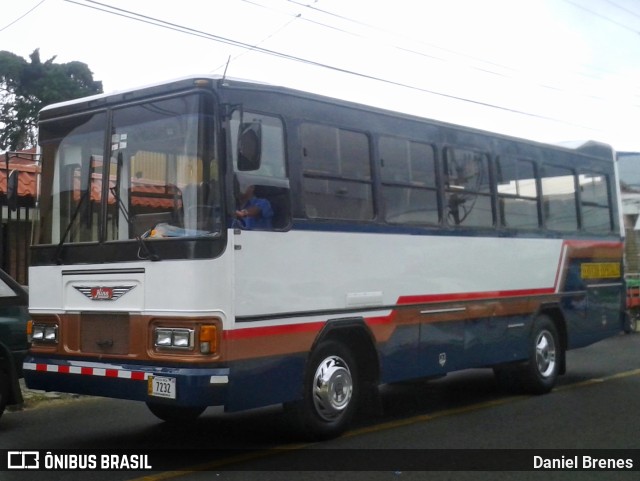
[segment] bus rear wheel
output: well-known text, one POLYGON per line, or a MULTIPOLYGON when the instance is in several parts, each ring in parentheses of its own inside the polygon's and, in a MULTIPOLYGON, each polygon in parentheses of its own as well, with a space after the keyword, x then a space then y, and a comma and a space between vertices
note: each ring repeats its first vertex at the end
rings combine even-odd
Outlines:
POLYGON ((154 415, 163 421, 171 423, 186 422, 192 421, 198 418, 206 408, 206 406, 197 406, 193 407, 177 406, 163 404, 150 402, 146 402, 147 406, 154 415))
POLYGON ((330 340, 322 342, 313 352, 309 360, 305 375, 303 399, 287 406, 287 411, 292 418, 296 426, 306 437, 314 439, 327 439, 338 436, 347 429, 354 414, 360 389, 358 372, 355 360, 351 353, 342 343, 330 340))
POLYGON ((499 385, 511 392, 534 394, 544 394, 552 390, 556 383, 559 376, 563 353, 557 329, 553 321, 547 315, 539 315, 534 321, 528 341, 528 360, 522 363, 513 364, 495 367, 494 372, 499 385))
POLYGON ((555 386, 560 370, 560 361, 562 354, 562 349, 559 342, 559 337, 554 323, 549 317, 542 315, 535 320, 530 339, 530 358, 524 370, 524 385, 526 390, 533 394, 543 394, 549 392, 555 386))

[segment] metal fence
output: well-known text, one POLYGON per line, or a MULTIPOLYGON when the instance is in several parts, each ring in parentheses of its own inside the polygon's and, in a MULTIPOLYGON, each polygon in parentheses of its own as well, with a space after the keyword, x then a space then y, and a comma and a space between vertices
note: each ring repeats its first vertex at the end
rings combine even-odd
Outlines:
POLYGON ((29 248, 31 240, 32 224, 31 219, 32 211, 32 207, 22 207, 13 212, 4 205, 2 209, 0 228, 0 240, 1 244, 0 255, 0 267, 12 277, 21 284, 28 285, 29 248))
POLYGON ((32 226, 35 209, 36 187, 36 177, 39 167, 36 154, 31 152, 6 152, 0 168, 0 267, 22 285, 28 285, 29 248, 31 243, 32 226))

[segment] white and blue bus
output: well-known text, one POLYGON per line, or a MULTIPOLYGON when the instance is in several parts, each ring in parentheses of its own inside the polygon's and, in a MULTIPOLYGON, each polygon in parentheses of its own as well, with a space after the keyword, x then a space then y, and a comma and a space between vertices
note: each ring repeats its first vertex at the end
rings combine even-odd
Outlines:
POLYGON ((230 412, 280 403, 313 437, 330 437, 343 432, 356 412, 379 385, 434 376, 469 368, 492 367, 499 382, 532 393, 548 393, 566 369, 565 352, 620 333, 624 326, 623 243, 614 155, 610 147, 592 141, 575 148, 545 145, 277 87, 203 76, 119 93, 101 95, 45 107, 39 117, 39 145, 42 157, 38 208, 30 270, 30 309, 34 324, 33 347, 24 365, 27 384, 32 388, 144 401, 161 420, 180 421, 198 417, 207 406, 223 406, 230 412))

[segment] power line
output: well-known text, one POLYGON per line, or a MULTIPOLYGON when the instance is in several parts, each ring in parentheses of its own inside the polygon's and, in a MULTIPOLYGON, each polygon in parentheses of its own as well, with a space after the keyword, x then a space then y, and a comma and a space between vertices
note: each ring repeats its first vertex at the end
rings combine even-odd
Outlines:
POLYGON ((75 0, 65 0, 66 2, 112 14, 151 25, 194 36, 241 48, 250 50, 288 60, 333 71, 412 90, 471 104, 540 119, 579 127, 592 130, 592 128, 552 117, 503 106, 450 94, 368 74, 340 67, 319 62, 254 45, 213 34, 131 11, 119 8, 93 0, 85 0, 86 4, 75 0))
POLYGON ((229 63, 236 60, 243 55, 252 51, 256 48, 282 31, 286 28, 291 24, 300 18, 300 15, 293 18, 286 23, 258 42, 250 49, 243 50, 242 52, 232 58, 230 57, 225 63, 211 71, 214 72, 218 70, 223 67, 225 67, 225 75, 226 73, 226 67, 228 67, 229 63))
POLYGON ((346 30, 330 25, 307 18, 302 18, 302 15, 303 14, 292 14, 264 5, 253 0, 240 0, 245 3, 261 8, 268 10, 275 11, 284 15, 291 16, 295 18, 301 18, 307 22, 327 28, 336 31, 350 35, 355 36, 360 36, 353 32, 346 30))
MULTIPOLYGON (((523 74, 523 72, 512 67, 447 48, 396 32, 340 14, 309 4, 303 3, 299 0, 282 0, 328 16, 352 23, 359 26, 403 39, 451 54, 485 64, 490 67, 475 66, 468 64, 463 64, 468 68, 493 75, 509 79, 516 79, 512 75, 494 70, 493 67, 516 74, 523 74)), ((445 62, 451 62, 451 59, 425 53, 414 49, 391 44, 392 47, 402 51, 427 57, 445 62)), ((524 77, 523 81, 546 89, 566 92, 566 89, 547 83, 536 82, 524 77)), ((581 65, 587 69, 606 74, 615 74, 614 72, 592 65, 581 65)), ((586 69, 581 71, 573 71, 577 75, 591 79, 599 79, 597 73, 590 74, 586 69)), ((587 97, 607 101, 607 99, 600 96, 584 94, 587 97)), ((342 29, 341 31, 364 38, 364 36, 342 29)), ((615 4, 610 0, 604 0, 621 9, 628 10, 615 4)), ((255 1, 243 0, 258 6, 255 1)), ((319 25, 328 26, 320 22, 313 22, 319 25)), ((308 17, 302 19, 308 21, 308 17)), ((606 21, 610 19, 603 17, 606 21)))
MULTIPOLYGON (((407 36, 399 34, 393 31, 373 25, 342 15, 307 4, 302 3, 296 0, 286 0, 286 1, 312 10, 317 12, 364 27, 368 29, 403 38, 414 43, 418 43, 422 45, 440 50, 444 52, 460 56, 508 70, 516 71, 513 68, 500 64, 459 52, 407 36)), ((450 60, 430 54, 400 46, 392 45, 395 48, 420 55, 444 61, 450 60)), ((490 73, 505 76, 492 70, 484 70, 490 73)), ((347 32, 355 35, 353 32, 347 32)))
POLYGON ((603 0, 615 7, 638 18, 640 18, 640 14, 633 11, 614 2, 610 0, 603 0))
POLYGON ((0 27, 0 32, 4 31, 5 30, 24 18, 43 4, 46 0, 41 0, 40 2, 25 13, 5 26, 1 28, 0 27))
MULTIPOLYGON (((575 7, 585 11, 605 21, 613 24, 621 28, 631 32, 639 36, 640 32, 634 28, 603 15, 593 10, 571 0, 563 0, 567 3, 575 7)), ((622 7, 617 6, 621 9, 622 7)))

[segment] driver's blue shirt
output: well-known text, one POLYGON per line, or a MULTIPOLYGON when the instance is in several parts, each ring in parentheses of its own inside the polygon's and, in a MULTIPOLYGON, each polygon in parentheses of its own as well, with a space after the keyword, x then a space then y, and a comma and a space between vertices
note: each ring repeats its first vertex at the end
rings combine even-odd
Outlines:
POLYGON ((268 230, 272 229, 272 220, 274 213, 270 203, 268 200, 262 198, 252 197, 242 207, 242 209, 248 209, 251 207, 258 207, 260 210, 260 215, 257 217, 252 217, 248 216, 238 220, 241 228, 249 230, 268 230))

